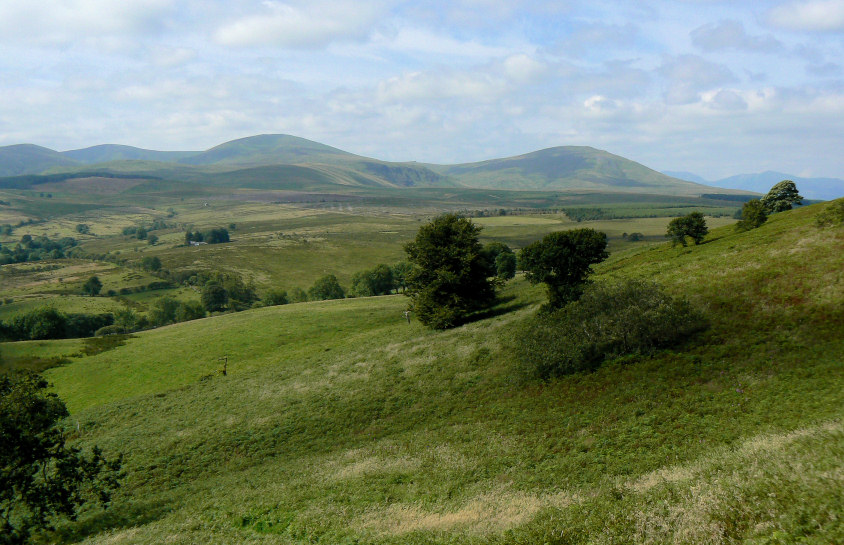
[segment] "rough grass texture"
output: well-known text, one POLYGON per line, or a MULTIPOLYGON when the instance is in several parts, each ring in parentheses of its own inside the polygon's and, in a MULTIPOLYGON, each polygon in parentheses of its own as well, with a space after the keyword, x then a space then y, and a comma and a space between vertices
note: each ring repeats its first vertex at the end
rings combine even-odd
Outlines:
POLYGON ((68 434, 81 446, 100 445, 108 452, 124 451, 129 474, 110 511, 91 510, 44 540, 93 543, 702 543, 835 543, 844 541, 842 522, 842 355, 844 351, 844 271, 841 265, 844 230, 814 227, 815 206, 775 215, 761 228, 737 235, 731 227, 714 230, 702 246, 684 248, 659 247, 613 258, 598 268, 598 277, 653 279, 705 309, 713 325, 696 346, 607 364, 593 373, 572 375, 545 383, 523 380, 506 345, 512 328, 542 302, 542 290, 517 280, 505 290, 503 302, 484 318, 451 331, 433 332, 403 321, 404 298, 398 296, 271 307, 175 325, 128 338, 126 344, 48 371, 48 376, 71 409, 68 434), (228 356, 228 376, 219 375, 222 356, 228 356))

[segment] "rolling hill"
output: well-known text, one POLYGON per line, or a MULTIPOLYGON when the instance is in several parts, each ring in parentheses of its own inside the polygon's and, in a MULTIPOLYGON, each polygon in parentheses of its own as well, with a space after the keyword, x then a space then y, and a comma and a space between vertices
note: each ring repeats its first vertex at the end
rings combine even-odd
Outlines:
POLYGON ((468 188, 549 191, 585 191, 693 196, 714 192, 712 188, 666 176, 628 159, 589 147, 557 147, 513 157, 456 165, 435 165, 412 162, 394 163, 360 156, 296 136, 267 134, 244 138, 225 143, 203 152, 161 152, 125 146, 105 145, 60 153, 44 148, 0 148, 0 172, 6 175, 95 171, 156 177, 200 183, 207 177, 211 183, 219 183, 221 179, 235 180, 235 187, 243 187, 247 180, 256 187, 296 188, 307 191, 307 179, 319 181, 314 190, 323 189, 325 183, 334 184, 338 189, 361 186, 378 187, 449 187, 460 186, 468 188), (285 173, 294 173, 295 179, 284 178, 285 173), (222 172, 233 173, 226 177, 222 172))
MULTIPOLYGON (((760 228, 740 233, 731 226, 713 230, 702 245, 687 248, 659 245, 621 254, 596 267, 596 282, 638 277, 654 280, 706 312, 712 329, 682 347, 609 363, 597 370, 543 382, 529 378, 512 354, 513 330, 543 302, 542 290, 519 279, 509 285, 494 313, 451 331, 433 332, 401 318, 405 297, 391 296, 284 305, 222 315, 138 333, 107 352, 74 358, 47 373, 57 392, 71 407, 67 435, 83 448, 98 444, 108 453, 124 452, 127 476, 109 511, 86 510, 78 525, 64 525, 46 541, 99 543, 345 543, 410 544, 764 543, 791 542, 839 543, 844 537, 840 516, 842 497, 842 340, 844 285, 840 263, 842 227, 817 228, 814 218, 825 205, 813 205, 774 215, 760 228), (226 356, 229 374, 216 372, 226 356)), ((28 345, 30 350, 79 352, 82 347, 54 341, 28 345)))
POLYGON ((712 188, 670 177, 622 157, 590 147, 568 146, 551 148, 518 156, 466 164, 444 166, 437 169, 467 187, 537 190, 587 190, 676 195, 697 195, 712 192, 712 188))

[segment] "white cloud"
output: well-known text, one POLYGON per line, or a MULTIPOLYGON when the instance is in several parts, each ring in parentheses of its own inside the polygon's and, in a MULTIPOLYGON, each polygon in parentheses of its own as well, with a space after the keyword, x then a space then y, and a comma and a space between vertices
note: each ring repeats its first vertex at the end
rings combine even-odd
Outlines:
POLYGON ((325 46, 335 41, 358 41, 367 39, 380 13, 377 5, 351 2, 315 2, 298 6, 291 4, 268 0, 263 3, 264 13, 246 16, 223 26, 216 33, 215 38, 220 44, 230 46, 275 46, 295 48, 317 48, 325 46))
POLYGON ((174 9, 174 0, 122 0, 118 2, 107 0, 28 0, 0 2, 0 40, 13 39, 16 44, 22 42, 45 44, 66 44, 99 37, 122 37, 159 30, 165 26, 165 16, 174 9))
POLYGON ((747 34, 742 23, 738 21, 726 20, 716 23, 710 23, 697 28, 691 32, 692 43, 705 51, 715 51, 727 49, 743 50, 770 53, 776 52, 782 48, 782 44, 772 36, 752 36, 747 34))
POLYGON ((705 104, 713 109, 732 112, 746 110, 749 106, 740 93, 734 90, 725 89, 721 89, 716 92, 704 95, 703 99, 705 104))
POLYGON ((811 0, 813 1, 793 2, 775 7, 767 13, 767 19, 772 25, 786 29, 815 32, 837 32, 844 31, 844 0, 811 0))
POLYGON ((665 97, 668 104, 687 104, 699 101, 701 92, 726 83, 735 82, 736 78, 727 67, 714 63, 695 55, 681 55, 679 56, 666 58, 662 65, 658 70, 668 81, 668 87, 665 97))

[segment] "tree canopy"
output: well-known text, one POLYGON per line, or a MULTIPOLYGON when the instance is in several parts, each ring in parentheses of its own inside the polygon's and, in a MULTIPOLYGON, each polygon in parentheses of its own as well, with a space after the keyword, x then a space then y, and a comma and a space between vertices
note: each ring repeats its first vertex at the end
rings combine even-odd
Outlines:
POLYGON ((526 271, 526 277, 532 284, 545 283, 548 289, 549 301, 548 305, 552 309, 560 308, 567 303, 576 300, 580 295, 587 278, 591 271, 591 266, 600 262, 609 257, 606 251, 607 241, 607 234, 589 228, 551 233, 522 249, 520 256, 520 267, 526 271))
POLYGON ((90 456, 84 455, 79 449, 67 446, 58 422, 69 414, 64 404, 55 394, 45 392, 49 384, 39 375, 29 372, 19 372, 0 376, 0 486, 0 544, 25 544, 34 532, 51 529, 51 523, 58 515, 74 520, 79 507, 93 499, 106 506, 121 477, 122 456, 108 460, 96 446, 90 456))
POLYGON ((742 208, 740 221, 736 223, 736 228, 741 231, 757 228, 767 221, 767 213, 765 205, 758 199, 754 199, 745 202, 742 208))
POLYGON ((411 306, 423 324, 436 329, 443 329, 456 326, 472 312, 487 307, 495 298, 494 288, 488 277, 489 265, 482 254, 482 247, 478 239, 480 228, 467 219, 455 214, 445 214, 420 227, 414 240, 404 246, 409 260, 414 266, 407 276, 407 294, 412 300, 411 306))
POLYGON ((803 197, 799 195, 796 185, 792 180, 784 180, 772 186, 771 190, 760 200, 768 213, 773 213, 791 210, 794 204, 801 205, 803 197))
POLYGON ((673 245, 678 243, 687 246, 686 237, 691 237, 696 245, 703 241, 708 231, 704 217, 702 213, 696 211, 684 216, 672 219, 669 223, 667 229, 666 237, 671 239, 673 245))
POLYGON ((308 291, 308 298, 313 301, 336 299, 341 299, 345 297, 345 291, 340 285, 338 280, 335 275, 329 274, 318 279, 308 291))

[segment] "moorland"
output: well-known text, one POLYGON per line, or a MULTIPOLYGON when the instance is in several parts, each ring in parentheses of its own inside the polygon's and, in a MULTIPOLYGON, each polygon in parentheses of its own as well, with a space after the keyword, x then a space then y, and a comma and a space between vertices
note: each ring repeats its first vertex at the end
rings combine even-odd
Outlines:
POLYGON ((25 234, 40 242, 70 239, 57 255, 33 250, 32 258, 0 265, 0 322, 48 307, 62 313, 147 316, 146 325, 118 335, 0 342, 0 370, 41 370, 71 413, 63 423, 68 441, 81 448, 123 453, 126 475, 108 510, 86 505, 77 522, 59 521, 55 531, 37 537, 47 543, 833 543, 844 540, 843 436, 844 282, 842 226, 816 221, 833 203, 815 203, 774 214, 756 230, 737 231, 735 215, 752 194, 691 184, 592 148, 555 148, 513 158, 451 166, 380 162, 293 137, 265 136, 228 143, 206 152, 158 152, 106 145, 57 155, 35 147, 3 148, 7 175, 0 183, 0 246, 14 248, 25 234), (607 233, 609 258, 594 267, 594 283, 646 278, 705 314, 709 328, 684 342, 649 354, 614 358, 592 371, 539 380, 516 354, 520 327, 546 300, 544 291, 519 274, 500 288, 496 305, 452 330, 434 331, 402 316, 409 300, 402 294, 323 300, 292 297, 330 274, 348 291, 357 272, 405 261, 404 246, 425 222, 444 212, 460 212, 480 226, 482 243, 499 242, 517 250, 551 232, 586 227, 607 233), (165 298, 187 305, 202 302, 202 281, 217 272, 255 294, 248 305, 224 307, 202 318, 154 323, 165 298), (704 213, 710 232, 700 245, 674 246, 665 240, 666 224, 691 210, 704 213), (191 245, 185 234, 225 228, 228 242, 191 245), (288 304, 270 303, 270 293, 285 290, 288 304), (85 288, 93 275, 102 283, 95 295, 85 288))

